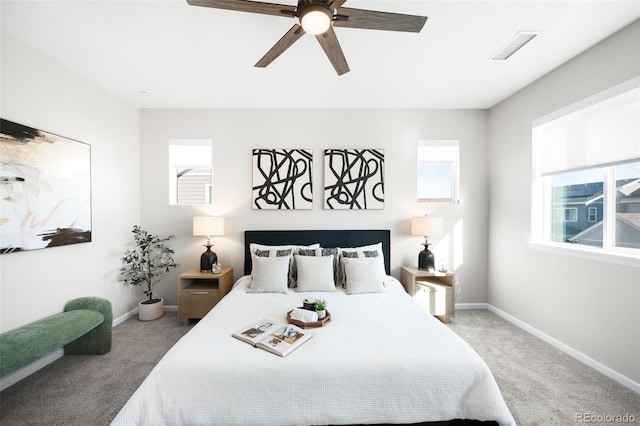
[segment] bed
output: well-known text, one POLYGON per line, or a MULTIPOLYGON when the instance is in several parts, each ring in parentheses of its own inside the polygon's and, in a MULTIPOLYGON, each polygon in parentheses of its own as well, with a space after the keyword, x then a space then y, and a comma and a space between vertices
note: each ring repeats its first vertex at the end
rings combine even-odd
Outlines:
POLYGON ((470 346, 412 300, 397 280, 389 275, 390 243, 389 230, 323 231, 245 231, 245 274, 236 281, 232 290, 165 355, 113 420, 112 425, 267 425, 446 424, 483 424, 514 425, 514 420, 488 367, 470 346), (288 310, 301 306, 305 298, 325 298, 332 319, 323 327, 304 329, 314 337, 283 358, 232 337, 239 329, 263 318, 286 323, 288 310), (289 265, 283 291, 280 265, 286 254, 285 245, 296 246, 291 251, 317 257, 312 260, 300 255, 290 258, 298 261, 295 273, 289 265), (327 257, 342 251, 346 259, 331 258, 333 278, 339 282, 330 290, 319 277, 327 277, 327 257), (277 292, 268 287, 277 282, 277 292))

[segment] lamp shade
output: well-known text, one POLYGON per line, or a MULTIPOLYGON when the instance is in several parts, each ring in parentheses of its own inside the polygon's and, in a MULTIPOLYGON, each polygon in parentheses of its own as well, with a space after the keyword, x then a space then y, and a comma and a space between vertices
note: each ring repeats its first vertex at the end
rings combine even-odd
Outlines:
POLYGON ((219 236, 224 235, 224 217, 202 216, 200 217, 193 217, 193 236, 219 236))
POLYGON ((434 218, 425 216, 423 217, 413 217, 411 221, 411 235, 422 236, 438 236, 442 234, 442 218, 434 218))

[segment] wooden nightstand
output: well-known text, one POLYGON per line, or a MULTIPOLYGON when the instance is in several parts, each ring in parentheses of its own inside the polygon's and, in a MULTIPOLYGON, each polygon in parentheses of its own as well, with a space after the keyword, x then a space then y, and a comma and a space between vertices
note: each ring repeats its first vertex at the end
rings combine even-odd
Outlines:
POLYGON ((406 291, 425 308, 428 312, 444 322, 448 322, 450 318, 455 316, 455 273, 448 272, 446 273, 425 271, 412 267, 404 266, 401 271, 401 281, 406 291))
POLYGON ((199 268, 194 268, 179 275, 178 284, 178 318, 182 325, 186 325, 189 319, 202 319, 215 305, 222 298, 230 291, 233 284, 233 268, 223 268, 220 273, 200 272, 199 268))

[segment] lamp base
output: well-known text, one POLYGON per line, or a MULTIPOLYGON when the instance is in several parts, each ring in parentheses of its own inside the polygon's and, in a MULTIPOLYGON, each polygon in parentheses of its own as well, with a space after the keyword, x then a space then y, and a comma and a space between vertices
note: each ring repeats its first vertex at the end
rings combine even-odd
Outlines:
POLYGON ((217 256, 215 252, 211 251, 211 245, 205 245, 208 249, 201 255, 200 264, 200 272, 207 272, 212 273, 212 267, 217 261, 217 256))
POLYGON ((418 261, 418 269, 428 271, 435 271, 435 259, 433 253, 428 249, 429 243, 421 243, 425 246, 423 251, 419 252, 418 261))

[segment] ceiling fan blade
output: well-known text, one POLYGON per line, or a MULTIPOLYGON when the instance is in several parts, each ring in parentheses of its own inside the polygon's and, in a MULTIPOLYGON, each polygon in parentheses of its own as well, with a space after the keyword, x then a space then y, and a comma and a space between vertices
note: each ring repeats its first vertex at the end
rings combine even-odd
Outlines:
POLYGON ((339 76, 350 71, 350 70, 343 52, 337 38, 332 26, 323 34, 316 35, 316 37, 326 54, 337 73, 339 76))
POLYGON ((299 24, 295 24, 262 58, 254 66, 263 68, 267 66, 272 62, 301 37, 305 32, 299 24))
POLYGON ((392 13, 348 8, 341 8, 337 10, 338 15, 333 23, 334 27, 343 27, 369 29, 411 32, 420 32, 427 21, 427 17, 421 16, 392 13), (345 20, 344 16, 348 17, 345 20))
POLYGON ((238 11, 249 12, 280 16, 293 17, 295 16, 296 6, 267 3, 244 0, 187 0, 189 5, 238 11))
POLYGON ((330 1, 328 5, 336 9, 338 9, 347 1, 345 0, 333 0, 335 1, 330 1))

